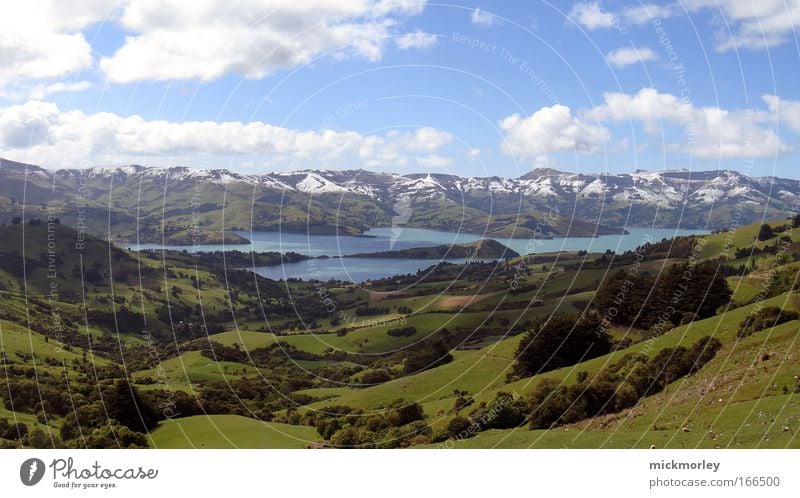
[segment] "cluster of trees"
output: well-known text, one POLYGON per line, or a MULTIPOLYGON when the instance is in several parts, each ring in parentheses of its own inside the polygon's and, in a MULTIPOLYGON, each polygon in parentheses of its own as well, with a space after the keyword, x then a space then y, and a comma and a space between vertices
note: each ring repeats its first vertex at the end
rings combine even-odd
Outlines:
MULTIPOLYGON (((706 318, 714 315, 720 307, 729 303, 732 293, 725 278, 726 274, 725 268, 715 262, 703 261, 692 266, 688 263, 677 264, 657 274, 619 270, 604 281, 596 293, 594 303, 598 313, 605 316, 610 323, 622 326, 646 329, 659 325, 673 326, 693 320, 706 318)), ((659 333, 667 331, 662 328, 659 333)))
POLYGON ((437 339, 430 342, 423 343, 409 351, 406 356, 403 367, 403 371, 405 375, 410 375, 440 366, 451 362, 453 358, 449 348, 442 339, 437 339))
POLYGON ((443 436, 459 439, 467 438, 477 432, 490 429, 506 429, 518 427, 526 421, 530 413, 530 405, 522 398, 506 392, 499 392, 490 402, 483 402, 466 417, 457 416, 450 420, 443 436))
POLYGON ((769 224, 765 223, 760 226, 757 238, 760 241, 765 241, 770 239, 775 236, 775 232, 769 224))
POLYGON ((642 354, 629 354, 596 374, 572 386, 566 386, 552 379, 545 379, 539 383, 530 398, 531 409, 529 423, 531 429, 545 429, 605 414, 614 413, 634 405, 642 398, 664 390, 668 384, 695 372, 713 358, 722 345, 719 340, 705 336, 688 348, 681 346, 663 349, 652 358, 642 354))
POLYGON ((781 324, 789 321, 796 320, 800 317, 800 314, 791 310, 778 308, 773 306, 763 308, 747 317, 739 326, 738 337, 743 338, 765 329, 774 327, 781 324))
POLYGON ((664 238, 660 241, 646 243, 638 247, 633 251, 627 251, 618 257, 618 261, 622 263, 631 262, 641 255, 646 260, 667 259, 665 258, 687 259, 694 254, 698 241, 697 237, 691 236, 680 236, 673 238, 664 238))
POLYGON ((571 365, 611 352, 613 341, 602 326, 601 320, 596 313, 588 313, 578 316, 560 312, 547 317, 541 317, 534 323, 533 328, 524 335, 516 351, 516 361, 509 375, 509 380, 528 376, 571 365))
POLYGON ((363 306, 355 310, 355 314, 358 316, 366 316, 381 315, 388 314, 390 310, 388 307, 368 306, 363 306))
POLYGON ((409 337, 414 335, 417 333, 417 329, 412 326, 407 327, 392 329, 387 330, 387 335, 395 337, 409 337))
MULTIPOLYGON (((554 379, 543 379, 527 399, 505 392, 499 392, 490 402, 483 402, 467 416, 458 415, 451 420, 443 431, 433 436, 433 442, 449 438, 464 439, 486 429, 505 429, 517 427, 527 423, 531 429, 547 429, 606 414, 614 413, 633 406, 642 398, 663 391, 670 383, 696 372, 712 359, 723 345, 720 341, 711 337, 703 337, 689 347, 680 346, 662 349, 653 358, 643 354, 630 353, 591 376, 586 372, 579 372, 577 384, 567 385, 554 379)), ((460 411, 471 404, 471 398, 460 397, 454 409, 460 411)))
MULTIPOLYGON (((249 268, 263 266, 275 266, 286 263, 295 263, 310 259, 310 257, 305 255, 294 252, 288 252, 284 253, 276 252, 245 252, 237 250, 229 250, 227 251, 217 251, 192 253, 198 263, 204 266, 212 266, 222 268, 228 267, 241 268, 249 268)), ((159 254, 163 251, 153 251, 159 254)))
POLYGON ((24 424, 6 427, 0 420, 0 438, 39 448, 50 447, 87 448, 147 447, 146 433, 154 428, 165 415, 156 410, 153 404, 141 396, 135 387, 125 378, 115 377, 121 373, 113 369, 97 369, 98 377, 91 381, 80 373, 73 378, 52 374, 45 370, 37 372, 35 379, 26 375, 34 369, 10 365, 6 367, 8 395, 4 397, 5 408, 17 412, 34 412, 40 424, 52 424, 53 419, 62 418, 59 429, 45 434, 39 428, 29 432, 24 424))
MULTIPOLYGON (((28 224, 34 226, 41 225, 43 224, 42 219, 38 218, 32 218, 28 220, 28 224)), ((11 221, 12 225, 18 225, 22 222, 22 218, 19 216, 14 216, 11 221)), ((56 224, 60 224, 60 218, 52 218, 52 222, 56 224)))
POLYGON ((376 369, 365 372, 360 378, 360 383, 365 386, 370 386, 379 384, 384 383, 389 381, 393 378, 391 374, 388 370, 384 369, 376 369))
POLYGON ((791 243, 791 237, 787 235, 783 235, 772 244, 761 247, 745 247, 737 248, 734 254, 735 259, 747 258, 759 254, 769 254, 773 255, 778 254, 781 250, 781 243, 791 243))
POLYGON ((415 444, 423 444, 429 441, 431 430, 424 421, 423 408, 417 403, 398 399, 387 405, 380 413, 366 413, 362 410, 344 406, 326 408, 325 412, 317 412, 309 422, 324 438, 330 441, 331 446, 339 448, 400 448, 415 444))

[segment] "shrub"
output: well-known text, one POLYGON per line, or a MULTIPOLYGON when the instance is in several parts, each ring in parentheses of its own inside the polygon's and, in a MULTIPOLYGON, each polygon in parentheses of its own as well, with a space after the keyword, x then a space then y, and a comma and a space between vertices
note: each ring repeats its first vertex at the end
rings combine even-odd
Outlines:
POLYGON ((472 435, 470 428, 473 424, 467 419, 460 416, 456 416, 448 423, 446 431, 447 435, 453 438, 463 439, 472 435))
POLYGON ((387 335, 395 337, 409 337, 414 335, 417 333, 417 329, 414 327, 405 327, 403 328, 391 329, 387 331, 387 335))
POLYGON ((789 321, 796 320, 800 315, 796 312, 772 306, 763 308, 757 312, 749 316, 743 321, 739 325, 738 337, 742 338, 765 329, 773 327, 789 321))

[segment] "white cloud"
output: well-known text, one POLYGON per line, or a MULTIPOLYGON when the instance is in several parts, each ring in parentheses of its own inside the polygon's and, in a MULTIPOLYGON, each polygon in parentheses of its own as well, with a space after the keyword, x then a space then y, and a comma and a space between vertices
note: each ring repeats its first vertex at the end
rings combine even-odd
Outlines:
POLYGON ((506 154, 522 157, 536 157, 545 155, 551 152, 562 151, 573 151, 581 153, 597 153, 611 137, 609 130, 602 126, 589 124, 572 115, 570 108, 563 105, 558 104, 551 107, 543 107, 529 117, 523 117, 518 114, 514 114, 501 120, 500 127, 505 133, 502 148, 506 154))
POLYGON ((49 95, 57 93, 77 93, 88 89, 92 86, 91 82, 83 80, 84 81, 72 82, 59 82, 46 85, 38 85, 32 88, 29 96, 31 99, 40 100, 49 95))
POLYGON ((481 154, 481 149, 477 148, 472 148, 467 151, 467 158, 471 160, 473 160, 479 158, 481 154))
POLYGON ((434 154, 429 155, 424 157, 418 157, 416 160, 417 166, 424 169, 441 169, 446 168, 452 164, 452 159, 450 158, 434 154))
POLYGON ((431 34, 420 31, 415 31, 415 32, 397 36, 394 40, 397 47, 404 50, 413 48, 422 49, 429 48, 437 44, 438 40, 437 36, 435 34, 431 34))
POLYGON ((581 2, 573 5, 568 17, 572 20, 590 30, 613 27, 618 21, 615 15, 603 9, 598 2, 581 2))
POLYGON ((765 95, 761 98, 766 102, 771 113, 778 119, 789 127, 793 131, 800 133, 800 101, 793 101, 780 98, 774 95, 765 95))
POLYGON ((104 19, 120 4, 114 1, 89 0, 78 2, 65 2, 58 0, 31 0, 19 2, 10 1, 0 2, 0 71, 3 75, 0 86, 7 86, 31 79, 57 78, 90 67, 92 63, 91 47, 79 30, 104 19))
POLYGON ((644 25, 656 19, 666 19, 681 14, 680 6, 676 4, 659 5, 655 4, 642 4, 636 5, 626 6, 619 14, 626 23, 634 25, 644 25))
POLYGON ((381 59, 384 46, 402 17, 420 13, 425 2, 360 0, 345 0, 334 2, 323 0, 278 0, 266 2, 262 0, 241 0, 234 9, 226 2, 167 0, 129 0, 119 21, 123 28, 132 33, 118 51, 100 61, 100 67, 112 82, 131 82, 145 80, 195 79, 208 81, 229 73, 236 73, 252 79, 262 78, 280 68, 292 67, 308 63, 318 56, 331 54, 338 58, 357 57, 373 61, 381 59))
POLYGON ((796 28, 800 22, 800 0, 765 0, 753 1, 731 0, 684 0, 684 5, 691 10, 713 9, 721 26, 718 31, 716 48, 721 51, 737 48, 762 49, 779 45, 794 38, 796 28))
POLYGON ((623 47, 610 52, 606 55, 606 59, 610 64, 620 68, 633 64, 649 61, 656 60, 657 56, 655 52, 649 48, 645 47, 623 47))
POLYGON ((604 9, 600 2, 582 2, 574 4, 568 16, 572 20, 590 30, 605 29, 614 27, 623 30, 630 25, 639 26, 646 24, 656 19, 666 19, 679 15, 682 11, 678 4, 643 4, 627 6, 619 11, 615 12, 604 9))
POLYGON ((472 24, 477 26, 490 27, 495 23, 496 19, 494 15, 490 13, 484 11, 479 8, 475 8, 471 13, 470 18, 472 24))
POLYGON ((677 148, 700 157, 710 158, 755 157, 769 157, 789 151, 789 147, 773 131, 762 124, 770 119, 768 113, 752 110, 727 110, 716 107, 696 107, 690 102, 671 94, 661 93, 652 88, 643 88, 637 94, 609 93, 604 94, 604 104, 582 114, 603 121, 640 121, 648 133, 656 134, 667 133, 668 126, 678 126, 683 137, 677 148))
POLYGON ((754 1, 732 0, 684 0, 675 3, 631 5, 614 12, 604 9, 599 2, 580 2, 573 5, 568 18, 590 30, 616 27, 622 29, 630 25, 639 26, 646 24, 656 19, 666 19, 684 14, 684 8, 692 12, 711 11, 713 15, 713 21, 718 27, 716 34, 716 50, 723 51, 735 48, 762 49, 777 46, 793 39, 796 28, 800 22, 800 0, 762 0, 754 1))
POLYGON ((352 160, 370 166, 395 166, 420 153, 433 154, 453 139, 449 133, 425 127, 407 131, 391 131, 383 135, 364 135, 351 131, 315 131, 290 129, 261 122, 215 122, 207 121, 173 122, 162 120, 146 120, 139 116, 124 117, 110 113, 86 114, 80 111, 62 111, 53 103, 31 101, 0 109, 0 147, 7 157, 21 159, 36 158, 35 162, 49 166, 72 166, 84 162, 103 163, 131 162, 144 159, 149 163, 170 163, 193 155, 206 154, 220 156, 259 156, 268 158, 277 165, 307 161, 316 164, 332 160, 352 160))

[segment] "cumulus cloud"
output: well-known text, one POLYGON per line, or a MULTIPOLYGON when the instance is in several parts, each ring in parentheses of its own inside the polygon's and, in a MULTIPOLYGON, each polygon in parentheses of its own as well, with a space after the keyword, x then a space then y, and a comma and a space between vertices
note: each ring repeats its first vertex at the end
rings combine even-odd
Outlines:
POLYGON ((580 2, 573 5, 568 17, 575 22, 590 30, 613 28, 623 29, 631 25, 640 26, 648 23, 656 19, 666 19, 680 14, 681 10, 678 4, 648 4, 630 5, 619 11, 615 12, 604 9, 599 2, 580 2))
POLYGON ((227 2, 186 2, 182 0, 129 0, 118 23, 131 34, 119 50, 99 62, 110 81, 122 83, 149 80, 194 79, 208 81, 229 73, 236 73, 252 79, 262 78, 278 69, 306 64, 325 53, 339 58, 356 57, 373 61, 381 59, 384 46, 402 17, 420 13, 425 3, 400 0, 347 0, 336 2, 324 0, 283 0, 266 2, 262 0, 241 0, 233 9, 227 2))
POLYGON ((39 0, 41 1, 0 2, 0 71, 3 75, 0 86, 5 86, 28 79, 57 78, 90 67, 92 63, 91 47, 80 31, 91 24, 101 21, 117 8, 120 2, 95 0, 76 2, 65 2, 57 0, 39 0))
POLYGON ((321 162, 332 160, 358 160, 360 164, 391 166, 402 163, 407 157, 434 153, 453 139, 448 132, 425 127, 407 131, 391 131, 382 135, 363 135, 354 131, 300 130, 276 126, 261 122, 220 122, 202 121, 176 122, 161 120, 146 120, 138 115, 125 117, 105 112, 90 114, 79 111, 62 111, 53 103, 30 101, 26 103, 0 109, 0 147, 8 157, 20 158, 35 157, 37 162, 50 166, 68 166, 87 161, 104 163, 129 162, 140 158, 169 160, 199 154, 226 156, 248 155, 269 157, 273 162, 285 161, 291 164, 304 161, 321 162))
POLYGON ((397 47, 404 50, 413 48, 420 49, 424 49, 429 48, 437 44, 438 39, 436 35, 419 31, 398 36, 394 40, 397 47))
POLYGON ((800 21, 800 0, 769 0, 753 1, 731 0, 685 0, 681 2, 658 4, 652 3, 628 6, 617 11, 604 10, 600 2, 580 2, 573 5, 568 17, 575 22, 590 30, 616 27, 621 29, 630 26, 640 26, 657 19, 666 19, 684 14, 684 8, 691 12, 708 11, 712 13, 714 22, 718 27, 715 44, 717 50, 724 51, 736 48, 763 49, 780 45, 793 39, 796 27, 800 21))
POLYGON ((574 151, 580 153, 597 153, 611 137, 609 130, 602 126, 590 124, 573 115, 569 107, 558 104, 550 107, 543 107, 529 117, 523 117, 518 114, 514 114, 501 120, 500 127, 505 133, 501 150, 507 154, 522 157, 534 157, 543 156, 555 151, 574 151))
POLYGON ((764 125, 771 118, 766 112, 754 110, 727 110, 712 106, 696 107, 689 101, 667 93, 661 93, 652 88, 643 88, 635 95, 613 92, 604 94, 604 104, 585 112, 584 115, 603 121, 640 121, 648 133, 666 133, 668 127, 677 126, 681 131, 684 140, 676 146, 682 150, 703 158, 768 157, 789 151, 788 145, 781 140, 775 132, 764 125))
POLYGON ((478 26, 489 27, 495 24, 496 19, 494 15, 490 13, 484 11, 479 8, 475 8, 470 15, 470 20, 472 24, 478 26))
POLYGON ((770 111, 776 118, 787 125, 793 131, 800 133, 800 101, 795 101, 782 99, 774 95, 764 95, 763 99, 767 104, 770 111))
POLYGON ((794 38, 795 29, 800 22, 800 0, 768 0, 745 2, 738 0, 684 0, 684 5, 691 10, 711 9, 717 16, 722 26, 718 29, 716 48, 721 51, 737 48, 762 49, 779 45, 794 38))
POLYGON ((594 30, 604 28, 612 28, 617 22, 617 17, 610 12, 603 9, 598 2, 582 2, 574 4, 568 15, 568 18, 590 30, 594 30))
POLYGON ((620 68, 634 64, 649 61, 656 60, 657 56, 655 52, 649 48, 645 47, 623 47, 610 52, 606 56, 607 63, 620 68))

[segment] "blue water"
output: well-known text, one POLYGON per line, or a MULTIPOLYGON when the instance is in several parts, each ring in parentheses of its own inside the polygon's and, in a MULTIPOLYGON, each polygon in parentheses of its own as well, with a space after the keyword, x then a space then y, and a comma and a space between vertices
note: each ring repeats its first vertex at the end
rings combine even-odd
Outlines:
MULTIPOLYGON (((273 267, 260 267, 255 269, 260 275, 274 279, 294 278, 327 280, 331 278, 357 282, 401 274, 412 273, 435 264, 438 260, 359 258, 337 258, 336 256, 471 242, 480 239, 479 235, 464 233, 453 233, 422 229, 381 228, 369 230, 364 236, 312 235, 276 232, 236 232, 251 240, 251 244, 233 245, 163 246, 154 244, 128 245, 130 249, 163 249, 186 250, 190 252, 228 250, 267 252, 295 252, 312 256, 331 256, 331 259, 313 260, 273 267)), ((611 250, 619 253, 636 248, 644 243, 682 235, 709 233, 701 230, 634 228, 628 228, 628 234, 594 237, 578 237, 547 239, 496 239, 521 254, 585 250, 591 252, 603 252, 611 250)), ((447 260, 451 262, 463 262, 463 260, 447 260)))
MULTIPOLYGON (((234 245, 221 245, 166 246, 155 244, 127 244, 128 248, 136 250, 163 249, 186 250, 190 252, 201 252, 229 250, 264 252, 295 252, 311 256, 338 256, 450 244, 471 242, 480 239, 480 235, 465 233, 454 233, 423 229, 378 228, 367 231, 364 236, 312 235, 275 232, 235 232, 251 240, 250 244, 234 245)), ((628 228, 629 235, 606 235, 598 237, 577 237, 546 239, 495 239, 522 254, 562 251, 575 251, 604 252, 609 249, 618 252, 634 249, 646 241, 648 236, 655 241, 681 235, 704 234, 709 232, 699 230, 637 228, 628 228)))
MULTIPOLYGON (((284 280, 288 278, 297 278, 305 280, 317 280, 326 281, 331 279, 355 282, 361 282, 398 275, 414 274, 440 262, 442 260, 414 259, 351 258, 331 258, 329 259, 314 259, 301 262, 269 267, 255 267, 255 272, 264 277, 276 280, 284 280)), ((463 259, 446 260, 448 263, 461 264, 468 261, 463 259)))

